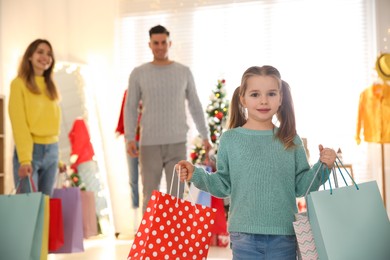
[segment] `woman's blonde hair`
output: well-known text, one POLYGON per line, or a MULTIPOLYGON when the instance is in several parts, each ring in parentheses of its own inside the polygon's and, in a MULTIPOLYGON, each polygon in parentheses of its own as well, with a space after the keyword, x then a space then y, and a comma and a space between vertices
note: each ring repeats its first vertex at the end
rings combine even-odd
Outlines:
POLYGON ((287 82, 283 81, 278 70, 271 66, 266 65, 261 67, 255 66, 248 68, 243 74, 240 86, 235 89, 230 105, 228 127, 229 129, 243 126, 247 121, 245 109, 240 102, 240 97, 244 97, 247 87, 247 82, 250 77, 255 76, 270 76, 275 78, 278 82, 280 91, 282 98, 282 103, 276 114, 278 120, 280 124, 279 129, 276 133, 276 137, 284 144, 285 148, 291 148, 295 146, 294 139, 297 133, 296 128, 295 115, 293 102, 290 87, 287 82))
POLYGON ((52 62, 49 68, 44 71, 43 75, 47 88, 47 94, 50 99, 55 100, 59 100, 59 93, 54 82, 52 77, 53 69, 55 65, 55 60, 52 47, 48 40, 42 39, 37 39, 31 43, 27 48, 20 63, 18 71, 18 76, 25 81, 27 88, 33 93, 38 94, 42 94, 38 87, 35 81, 35 76, 33 68, 30 59, 40 44, 43 43, 48 45, 51 51, 52 62))

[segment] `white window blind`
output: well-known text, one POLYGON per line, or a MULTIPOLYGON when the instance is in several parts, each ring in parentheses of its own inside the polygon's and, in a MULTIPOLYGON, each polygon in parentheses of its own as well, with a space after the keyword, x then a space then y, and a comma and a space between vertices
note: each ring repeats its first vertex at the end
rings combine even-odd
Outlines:
POLYGON ((273 65, 281 72, 282 78, 290 84, 295 104, 298 134, 307 138, 313 161, 318 159, 317 147, 320 143, 335 149, 342 148, 344 159, 354 164, 354 172, 365 171, 366 149, 361 145, 358 150, 354 139, 358 102, 361 91, 370 85, 373 80, 373 69, 375 60, 374 9, 374 0, 314 0, 212 1, 131 1, 122 0, 121 5, 121 14, 118 55, 120 65, 119 78, 122 82, 127 82, 129 74, 134 67, 152 60, 151 52, 148 47, 149 29, 158 24, 165 26, 171 33, 172 45, 170 58, 190 67, 194 75, 200 97, 204 106, 208 104, 211 91, 218 79, 225 78, 229 98, 238 85, 245 69, 254 65, 273 65))

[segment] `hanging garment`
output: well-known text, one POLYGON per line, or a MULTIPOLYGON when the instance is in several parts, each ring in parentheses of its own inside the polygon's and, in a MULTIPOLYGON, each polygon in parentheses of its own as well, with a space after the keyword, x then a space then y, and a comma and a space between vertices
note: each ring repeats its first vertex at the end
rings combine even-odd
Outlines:
POLYGON ((378 143, 390 143, 390 86, 385 84, 375 84, 364 90, 360 95, 358 114, 356 137, 355 138, 359 145, 361 141, 361 130, 363 130, 364 141, 378 143))
MULTIPOLYGON (((123 135, 124 133, 124 108, 126 100, 127 94, 127 88, 124 93, 123 99, 122 101, 120 113, 117 125, 115 132, 119 135, 123 135)), ((142 115, 142 101, 140 101, 138 108, 137 131, 136 129, 135 141, 137 141, 137 143, 140 139, 140 122, 142 115)))
POLYGON ((89 161, 93 160, 94 152, 93 146, 90 141, 90 137, 88 129, 83 118, 79 118, 74 121, 73 127, 69 133, 69 138, 71 145, 72 150, 71 151, 71 156, 77 155, 77 159, 73 164, 72 162, 71 168, 77 173, 77 168, 79 164, 89 161))

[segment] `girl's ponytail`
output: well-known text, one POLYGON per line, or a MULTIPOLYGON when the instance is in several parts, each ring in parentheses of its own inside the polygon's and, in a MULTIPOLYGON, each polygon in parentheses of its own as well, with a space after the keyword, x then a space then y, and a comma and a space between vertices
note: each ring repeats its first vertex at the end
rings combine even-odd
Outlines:
POLYGON ((286 148, 290 148, 294 147, 294 139, 297 133, 296 128, 295 115, 293 102, 289 84, 282 80, 281 88, 282 96, 282 103, 277 113, 277 118, 280 123, 279 129, 276 135, 282 142, 286 148))
POLYGON ((229 114, 228 129, 235 128, 243 125, 246 123, 245 108, 242 107, 240 100, 240 94, 241 88, 237 87, 234 92, 232 98, 229 109, 229 114))

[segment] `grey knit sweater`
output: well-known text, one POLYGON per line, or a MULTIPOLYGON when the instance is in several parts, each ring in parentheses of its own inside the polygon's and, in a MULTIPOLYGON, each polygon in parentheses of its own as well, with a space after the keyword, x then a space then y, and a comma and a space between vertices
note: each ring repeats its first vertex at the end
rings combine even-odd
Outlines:
MULTIPOLYGON (((317 162, 312 169, 309 165, 301 139, 297 135, 294 141, 297 145, 293 150, 286 150, 281 142, 275 138, 273 131, 257 131, 240 127, 226 131, 221 137, 218 152, 217 173, 207 173, 201 168, 196 168, 191 180, 199 189, 207 191, 217 197, 230 197, 231 201, 229 216, 229 231, 259 234, 294 235, 293 225, 294 215, 297 211, 296 198, 305 194, 313 178, 315 172, 321 164, 317 162)), ((317 181, 315 181, 311 190, 317 190, 320 185, 321 174, 319 172, 317 181)), ((324 175, 323 182, 328 178, 328 174, 324 175)))
POLYGON ((208 131, 205 120, 204 112, 197 93, 192 73, 189 68, 177 62, 167 65, 155 65, 151 63, 144 64, 134 69, 130 75, 127 98, 124 112, 125 136, 126 140, 133 140, 135 135, 137 120, 137 107, 140 99, 143 103, 143 108, 141 122, 140 145, 159 145, 186 142, 188 129, 186 113, 186 103, 188 103, 188 107, 198 131, 204 139, 208 138, 208 131))

